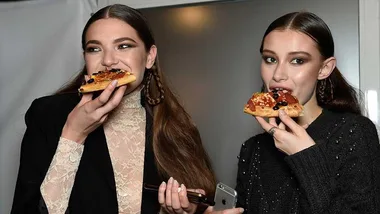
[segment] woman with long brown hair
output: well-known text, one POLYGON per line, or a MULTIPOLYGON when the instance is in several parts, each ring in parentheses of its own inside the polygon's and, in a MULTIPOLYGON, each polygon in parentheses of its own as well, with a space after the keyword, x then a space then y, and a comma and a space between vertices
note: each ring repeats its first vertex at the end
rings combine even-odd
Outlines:
MULTIPOLYGON (((255 116, 258 122, 266 132, 252 137, 242 144, 239 158, 236 190, 238 194, 237 207, 243 208, 245 213, 271 213, 275 214, 286 213, 325 214, 380 213, 380 145, 376 128, 372 121, 362 115, 359 94, 344 78, 336 66, 336 59, 334 55, 334 43, 330 30, 324 21, 315 14, 308 12, 293 12, 278 18, 270 24, 264 35, 260 50, 262 56, 261 65, 261 76, 264 82, 263 91, 286 91, 297 97, 304 108, 303 114, 295 118, 290 117, 280 109, 279 118, 266 118, 255 116)), ((205 213, 238 213, 238 208, 212 212, 211 206, 205 213)))
POLYGON ((258 122, 266 132, 255 136, 246 141, 241 147, 237 180, 238 205, 244 208, 247 213, 306 213, 310 214, 341 213, 380 213, 380 146, 376 127, 370 120, 361 114, 360 97, 356 90, 346 81, 336 66, 336 59, 334 55, 334 42, 330 30, 324 21, 315 14, 308 12, 293 12, 285 15, 273 21, 265 32, 260 50, 262 56, 261 71, 265 91, 285 90, 296 96, 304 107, 303 115, 292 119, 281 109, 279 118, 269 118, 268 121, 261 117, 256 117, 258 122))
POLYGON ((25 117, 27 129, 22 142, 20 165, 13 205, 12 213, 39 213, 43 212, 56 213, 157 213, 160 209, 157 193, 144 191, 143 184, 159 185, 170 178, 189 188, 201 188, 208 195, 213 196, 215 185, 215 177, 207 154, 203 147, 199 132, 184 109, 173 94, 166 83, 159 65, 155 42, 146 20, 138 11, 124 5, 116 4, 103 8, 91 16, 83 31, 82 44, 85 62, 84 68, 78 76, 54 95, 36 99, 28 110, 25 117), (85 94, 78 96, 77 90, 87 77, 96 72, 110 69, 121 69, 131 72, 137 77, 136 81, 125 86, 116 87, 118 81, 113 81, 101 94, 85 94))

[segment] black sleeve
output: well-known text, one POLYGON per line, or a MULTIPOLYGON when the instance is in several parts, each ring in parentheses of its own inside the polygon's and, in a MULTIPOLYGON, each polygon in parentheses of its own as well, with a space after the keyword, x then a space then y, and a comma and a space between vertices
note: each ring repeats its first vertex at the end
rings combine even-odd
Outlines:
POLYGON ((20 162, 14 197, 11 214, 24 214, 47 213, 46 207, 44 210, 44 204, 40 192, 40 186, 47 171, 55 151, 48 152, 48 147, 46 146, 47 136, 44 132, 41 127, 43 115, 39 109, 35 100, 25 115, 26 130, 21 145, 20 162))
POLYGON ((238 195, 237 200, 237 206, 235 207, 241 207, 245 209, 246 209, 246 200, 250 200, 247 197, 247 190, 249 187, 249 178, 248 173, 254 146, 256 142, 256 136, 251 138, 242 144, 240 152, 238 158, 239 159, 238 164, 238 170, 237 175, 236 188, 235 189, 238 195))
POLYGON ((369 119, 362 117, 358 117, 356 121, 343 131, 336 142, 320 143, 293 155, 286 157, 285 159, 295 175, 300 185, 301 197, 305 198, 306 203, 301 207, 302 213, 320 214, 331 213, 340 213, 344 214, 357 213, 380 213, 379 200, 380 202, 380 146, 377 131, 374 125, 369 119))

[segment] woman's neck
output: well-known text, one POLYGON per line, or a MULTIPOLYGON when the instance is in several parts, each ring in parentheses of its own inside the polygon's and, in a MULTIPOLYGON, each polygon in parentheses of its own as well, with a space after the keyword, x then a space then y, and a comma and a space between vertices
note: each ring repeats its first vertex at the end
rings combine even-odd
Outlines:
POLYGON ((131 91, 127 93, 125 93, 118 107, 117 106, 118 111, 119 109, 124 110, 130 108, 140 108, 142 107, 141 102, 141 92, 143 88, 143 86, 138 86, 138 87, 131 91))
POLYGON ((304 106, 303 116, 298 117, 297 123, 302 126, 307 126, 311 124, 322 112, 323 108, 318 105, 317 100, 312 98, 309 102, 307 102, 304 106))
POLYGON ((123 96, 127 96, 132 93, 136 91, 140 91, 145 87, 143 86, 145 85, 141 84, 135 88, 131 90, 128 88, 128 87, 127 85, 127 90, 125 92, 123 96))

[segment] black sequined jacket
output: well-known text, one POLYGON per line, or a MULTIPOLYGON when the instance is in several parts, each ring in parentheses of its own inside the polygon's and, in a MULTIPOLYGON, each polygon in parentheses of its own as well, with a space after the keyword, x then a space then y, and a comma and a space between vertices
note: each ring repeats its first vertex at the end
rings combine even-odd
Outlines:
POLYGON ((380 213, 380 146, 376 127, 368 118, 348 113, 339 113, 323 110, 323 112, 307 129, 308 134, 315 140, 315 145, 293 155, 288 156, 278 151, 274 145, 273 138, 267 133, 257 135, 249 139, 242 145, 239 157, 237 178, 238 206, 245 208, 245 213, 300 213, 315 214, 340 213, 344 214, 357 213, 380 213))

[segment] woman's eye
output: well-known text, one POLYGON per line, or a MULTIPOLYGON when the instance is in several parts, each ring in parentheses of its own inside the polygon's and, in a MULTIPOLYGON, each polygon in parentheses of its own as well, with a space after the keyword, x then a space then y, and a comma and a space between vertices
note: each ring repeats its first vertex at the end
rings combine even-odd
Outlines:
POLYGON ((292 60, 291 63, 294 64, 303 64, 304 62, 304 60, 299 58, 296 58, 292 60))
POLYGON ((264 61, 267 63, 272 63, 270 64, 275 63, 277 62, 275 58, 271 57, 263 57, 264 61))
POLYGON ((131 46, 133 45, 125 44, 120 44, 118 47, 118 49, 125 49, 133 47, 131 46))
POLYGON ((86 50, 86 52, 99 52, 100 50, 100 48, 96 47, 87 47, 86 50))

